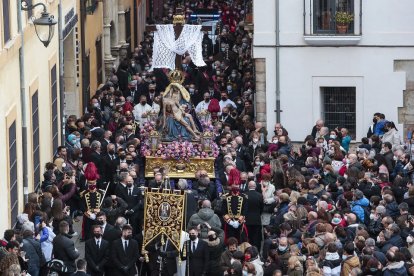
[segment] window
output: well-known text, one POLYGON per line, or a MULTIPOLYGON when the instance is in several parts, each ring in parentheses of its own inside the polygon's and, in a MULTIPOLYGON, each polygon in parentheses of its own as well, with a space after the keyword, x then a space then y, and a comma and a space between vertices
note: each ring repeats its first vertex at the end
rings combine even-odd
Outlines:
POLYGON ((9 142, 8 146, 9 154, 9 174, 10 176, 9 181, 10 203, 9 203, 11 215, 11 224, 13 228, 15 226, 18 213, 18 187, 17 183, 18 179, 17 172, 17 160, 16 129, 16 122, 14 121, 10 126, 8 130, 9 142))
POLYGON ((2 0, 2 4, 3 12, 2 10, 3 20, 3 41, 4 43, 8 42, 11 38, 11 34, 10 17, 10 0, 2 0))
POLYGON ((58 109, 57 88, 57 75, 56 64, 52 67, 51 72, 51 85, 52 105, 52 138, 53 150, 56 150, 59 145, 59 132, 58 125, 59 121, 58 116, 58 109))
MULTIPOLYGON (((337 27, 335 17, 338 12, 345 12, 351 15, 354 15, 354 0, 313 0, 313 34, 335 34, 341 32, 337 27)), ((354 20, 347 25, 347 29, 345 30, 345 34, 354 34, 354 20)))
POLYGON ((82 91, 83 89, 83 98, 82 96, 83 104, 83 108, 84 110, 87 106, 90 98, 90 57, 91 56, 87 55, 82 63, 82 70, 83 86, 82 91))
POLYGON ((40 143, 39 128, 39 123, 38 100, 38 91, 37 91, 33 94, 31 103, 32 105, 32 130, 33 152, 33 175, 34 190, 37 191, 37 190, 40 186, 41 181, 40 170, 40 152, 39 147, 40 143))
POLYGON ((330 129, 334 129, 337 127, 343 127, 347 128, 351 137, 355 140, 356 130, 356 87, 321 87, 322 103, 322 114, 325 122, 325 126, 330 129))
MULTIPOLYGON (((131 13, 129 9, 125 12, 125 31, 126 41, 131 47, 131 13)), ((128 55, 129 53, 131 51, 128 51, 128 55)), ((129 48, 130 50, 130 47, 129 48)))
POLYGON ((96 48, 97 68, 97 84, 98 86, 102 83, 103 79, 102 58, 103 60, 102 53, 102 40, 100 37, 99 40, 97 40, 95 44, 96 48))

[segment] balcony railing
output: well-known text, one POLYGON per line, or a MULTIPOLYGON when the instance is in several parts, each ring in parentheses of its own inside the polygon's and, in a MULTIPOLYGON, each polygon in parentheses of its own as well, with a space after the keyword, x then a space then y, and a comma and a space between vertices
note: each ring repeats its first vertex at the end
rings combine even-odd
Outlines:
POLYGON ((91 15, 92 14, 94 13, 98 6, 98 0, 87 0, 85 1, 86 9, 86 13, 91 15))

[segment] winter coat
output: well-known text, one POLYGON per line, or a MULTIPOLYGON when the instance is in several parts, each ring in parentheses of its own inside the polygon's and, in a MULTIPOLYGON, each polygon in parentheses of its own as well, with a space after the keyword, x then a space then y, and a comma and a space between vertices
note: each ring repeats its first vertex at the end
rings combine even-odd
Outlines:
POLYGON ((342 264, 341 272, 341 276, 346 276, 350 275, 351 271, 355 268, 360 267, 360 264, 358 256, 351 256, 344 260, 344 261, 342 264))
POLYGON ((338 253, 337 252, 331 253, 332 252, 327 252, 325 258, 320 264, 320 266, 322 266, 324 276, 339 276, 341 271, 341 259, 338 253))
POLYGON ((384 133, 383 137, 381 139, 383 143, 388 142, 390 142, 394 150, 394 147, 402 144, 401 138, 397 130, 393 128, 388 131, 384 133))
POLYGON ((187 229, 190 229, 192 227, 196 227, 200 224, 201 229, 200 234, 200 238, 204 239, 208 239, 208 233, 209 229, 206 228, 208 227, 204 227, 206 222, 211 226, 211 230, 215 231, 222 242, 224 239, 224 233, 222 229, 221 228, 221 223, 220 219, 214 212, 211 208, 201 208, 197 213, 192 215, 189 220, 188 224, 187 229))
POLYGON ((255 276, 263 276, 264 274, 263 267, 263 263, 260 259, 260 257, 258 257, 253 260, 249 262, 249 263, 254 265, 256 272, 255 276))
POLYGON ((210 275, 219 275, 223 272, 222 271, 220 263, 221 256, 224 250, 223 244, 222 243, 219 238, 218 238, 213 241, 207 241, 208 245, 209 257, 209 262, 207 274, 210 275))
POLYGON ((30 237, 26 238, 24 238, 23 241, 22 251, 26 252, 26 256, 25 257, 30 260, 28 263, 29 264, 28 268, 28 272, 31 273, 36 270, 40 269, 40 267, 42 256, 39 254, 42 254, 40 243, 34 239, 30 237))
POLYGON ((303 267, 297 266, 293 269, 290 269, 289 267, 287 275, 290 276, 302 276, 303 274, 303 267))
POLYGON ((395 201, 385 205, 386 209, 386 214, 390 216, 394 219, 400 215, 400 211, 399 211, 397 202, 395 201))
POLYGON ((353 201, 351 210, 357 215, 360 221, 364 223, 364 208, 362 207, 368 207, 369 205, 369 200, 366 198, 364 197, 354 202, 353 201))
POLYGON ((397 235, 392 235, 390 239, 386 241, 384 245, 381 248, 381 253, 382 251, 385 255, 389 249, 394 246, 398 247, 400 248, 404 246, 404 241, 402 240, 400 235, 399 234, 397 235))
POLYGON ((404 263, 404 261, 399 261, 401 262, 394 262, 389 264, 385 267, 383 269, 383 276, 403 276, 408 275, 404 263))

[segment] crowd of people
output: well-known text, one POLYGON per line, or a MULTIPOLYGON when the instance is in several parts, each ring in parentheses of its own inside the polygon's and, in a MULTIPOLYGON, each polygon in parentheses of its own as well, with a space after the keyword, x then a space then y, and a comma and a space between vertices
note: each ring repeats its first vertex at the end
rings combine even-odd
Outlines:
MULTIPOLYGON (((211 179, 205 170, 198 170, 193 179, 179 179, 170 183, 187 197, 185 225, 187 240, 178 251, 169 240, 154 239, 142 252, 145 188, 163 188, 167 171, 162 167, 154 169, 154 178, 144 178, 145 159, 141 153, 140 127, 162 110, 162 93, 168 85, 167 70, 157 68, 151 72, 153 35, 146 32, 144 41, 134 50, 130 59, 122 61, 118 69, 91 99, 82 117, 69 116, 66 125, 66 144, 57 149, 53 161, 45 165, 44 179, 38 193, 31 193, 15 228, 6 230, 0 242, 0 272, 4 275, 47 275, 49 268, 63 275, 180 275, 290 275, 353 275, 414 275, 414 146, 414 137, 402 138, 393 122, 387 121, 384 114, 375 113, 367 134, 355 150, 350 145, 352 138, 347 128, 330 129, 319 119, 300 147, 294 146, 289 138, 288 128, 277 122, 272 135, 254 116, 254 98, 255 86, 253 61, 251 57, 251 33, 244 30, 245 1, 186 1, 186 15, 196 8, 216 8, 221 16, 214 43, 206 33, 203 40, 203 54, 207 67, 196 68, 187 55, 182 57, 182 70, 185 75, 184 85, 190 94, 192 105, 187 107, 189 113, 209 112, 220 154, 215 160, 215 179, 211 179), (85 256, 81 256, 73 241, 79 235, 85 246, 85 256), (72 227, 79 220, 83 231, 77 234, 72 227), (212 110, 210 103, 217 101, 219 110, 212 110)), ((165 4, 165 16, 156 23, 171 21, 175 0, 165 4)))

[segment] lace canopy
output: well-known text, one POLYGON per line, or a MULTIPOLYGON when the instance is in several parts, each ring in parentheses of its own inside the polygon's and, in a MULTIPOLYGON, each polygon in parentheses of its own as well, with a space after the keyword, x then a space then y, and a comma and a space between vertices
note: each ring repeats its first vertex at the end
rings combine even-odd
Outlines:
POLYGON ((176 54, 183 55, 188 52, 194 64, 199 67, 206 66, 202 54, 202 46, 203 34, 201 31, 202 25, 184 25, 181 34, 176 41, 174 27, 171 23, 167 25, 156 25, 157 30, 154 34, 153 57, 153 61, 151 71, 155 68, 168 68, 174 71, 175 67, 175 60, 176 54))

